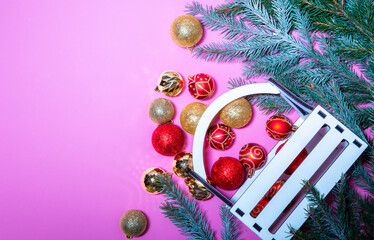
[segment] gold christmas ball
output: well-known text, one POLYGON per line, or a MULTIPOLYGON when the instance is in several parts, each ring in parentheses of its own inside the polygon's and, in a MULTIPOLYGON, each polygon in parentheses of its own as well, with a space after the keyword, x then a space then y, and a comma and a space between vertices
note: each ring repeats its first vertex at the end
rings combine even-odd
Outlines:
POLYGON ((225 107, 220 110, 219 116, 222 122, 228 126, 232 128, 239 128, 243 127, 247 124, 248 124, 252 117, 252 108, 249 102, 244 98, 239 98, 226 105, 225 107))
POLYGON ((184 81, 181 75, 178 73, 172 70, 167 70, 169 71, 164 71, 159 77, 157 85, 155 89, 155 91, 161 92, 162 93, 167 96, 173 97, 179 95, 181 92, 184 86, 184 81))
POLYGON ((170 34, 172 38, 173 41, 179 46, 187 48, 195 46, 201 39, 203 34, 203 29, 201 24, 199 20, 195 17, 191 15, 185 14, 187 15, 182 15, 177 17, 172 23, 170 27, 170 34))
POLYGON ((185 180, 185 183, 188 187, 189 192, 194 199, 198 200, 202 200, 202 201, 210 199, 213 195, 212 193, 207 190, 201 182, 193 178, 189 177, 185 180))
POLYGON ((144 171, 141 177, 141 184, 144 190, 152 194, 157 194, 163 191, 163 188, 159 186, 156 184, 157 180, 157 178, 160 174, 166 177, 171 177, 171 175, 170 173, 166 173, 163 169, 156 167, 151 167, 153 168, 148 168, 148 169, 144 171))
POLYGON ((173 160, 173 170, 176 175, 182 178, 190 177, 189 176, 188 172, 190 169, 193 170, 192 155, 191 153, 183 152, 181 152, 176 155, 173 160))
POLYGON ((187 132, 193 135, 195 132, 197 126, 200 119, 207 107, 205 104, 198 102, 194 102, 185 106, 182 111, 180 115, 180 122, 183 129, 187 132))
POLYGON ((146 216, 141 211, 137 210, 130 210, 125 213, 122 216, 120 220, 120 226, 122 231, 126 236, 128 239, 142 235, 146 229, 148 221, 147 220, 146 216))
POLYGON ((157 124, 162 124, 168 122, 172 120, 174 116, 174 107, 172 103, 168 100, 163 98, 156 98, 158 99, 153 100, 149 106, 148 110, 148 114, 150 119, 157 124))

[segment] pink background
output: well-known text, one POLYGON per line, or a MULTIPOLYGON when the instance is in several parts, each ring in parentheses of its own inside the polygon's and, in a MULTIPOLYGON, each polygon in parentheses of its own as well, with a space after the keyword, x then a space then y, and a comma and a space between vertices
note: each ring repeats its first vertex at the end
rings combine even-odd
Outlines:
MULTIPOLYGON (((208 104, 221 94, 228 91, 228 77, 239 77, 241 72, 239 64, 221 64, 194 59, 189 51, 174 44, 169 35, 169 27, 174 18, 184 13, 186 1, 164 0, 160 1, 90 0, 68 0, 62 1, 40 0, 8 0, 0 3, 0 171, 0 239, 14 240, 23 239, 36 240, 59 239, 126 239, 119 227, 119 219, 124 212, 131 209, 141 209, 149 219, 148 231, 138 239, 186 239, 168 219, 164 218, 159 209, 163 196, 147 194, 140 186, 140 175, 148 167, 159 166, 172 173, 172 157, 165 157, 156 153, 151 144, 151 135, 156 126, 148 117, 147 110, 149 104, 153 99, 165 96, 153 91, 160 73, 169 69, 177 71, 185 77, 201 72, 207 73, 215 78, 218 89, 213 99, 201 102, 208 104)), ((235 131, 238 137, 230 151, 220 152, 209 149, 210 165, 220 156, 237 156, 242 144, 255 141, 270 150, 275 143, 265 134, 264 127, 267 117, 254 108, 254 118, 246 128, 235 131)), ((214 198, 200 204, 219 239, 220 221, 218 211, 219 200, 214 198)), ((176 107, 175 123, 179 126, 179 115, 184 106, 195 101, 185 89, 179 97, 169 98, 176 107)), ((244 239, 259 239, 248 228, 240 226, 240 236, 244 239)), ((222 39, 215 33, 205 30, 205 36, 201 44, 222 39)), ((192 135, 187 134, 185 151, 192 152, 192 135)), ((217 4, 217 0, 200 1, 204 4, 217 4)), ((185 189, 183 180, 173 176, 175 180, 185 189)))

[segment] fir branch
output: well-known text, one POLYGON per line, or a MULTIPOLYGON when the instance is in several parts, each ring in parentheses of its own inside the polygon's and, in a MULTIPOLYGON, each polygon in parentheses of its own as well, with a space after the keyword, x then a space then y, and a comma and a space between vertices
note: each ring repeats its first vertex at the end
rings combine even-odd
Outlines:
POLYGON ((180 232, 184 235, 190 237, 189 239, 210 240, 214 240, 213 233, 202 211, 199 209, 197 204, 194 200, 181 190, 179 186, 171 181, 171 178, 158 174, 158 184, 163 187, 164 191, 160 193, 166 198, 164 203, 162 204, 160 208, 163 212, 164 215, 172 221, 174 225, 178 227, 180 232))
POLYGON ((221 219, 221 225, 222 223, 221 230, 221 239, 224 240, 238 240, 240 239, 236 236, 238 235, 237 224, 235 220, 233 215, 231 213, 227 208, 226 205, 222 205, 218 208, 220 208, 220 212, 219 212, 221 219))

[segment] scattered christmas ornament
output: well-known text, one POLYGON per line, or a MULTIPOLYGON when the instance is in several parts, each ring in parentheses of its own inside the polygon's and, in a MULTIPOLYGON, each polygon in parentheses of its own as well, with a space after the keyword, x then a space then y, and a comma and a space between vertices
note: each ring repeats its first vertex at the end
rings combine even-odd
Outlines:
POLYGON ((265 165, 267 158, 267 154, 264 148, 259 145, 250 143, 245 145, 241 148, 239 155, 239 159, 240 161, 243 165, 246 170, 248 177, 252 177, 256 169, 260 169, 261 168, 265 165))
POLYGON ((192 155, 191 153, 184 152, 180 152, 182 153, 178 153, 174 158, 173 163, 173 170, 176 175, 182 178, 186 178, 189 177, 188 171, 191 169, 193 170, 192 155))
POLYGON ((250 215, 254 218, 256 218, 259 214, 264 208, 268 203, 270 201, 268 200, 267 199, 263 197, 257 204, 250 213, 250 215))
POLYGON ((277 180, 279 181, 276 181, 266 194, 265 197, 266 199, 270 201, 274 196, 280 189, 284 184, 286 182, 282 180, 277 180))
POLYGON ((219 116, 222 122, 228 126, 232 128, 239 128, 243 127, 248 124, 252 117, 252 108, 249 102, 244 98, 239 98, 226 105, 225 107, 220 110, 219 116))
POLYGON ((204 100, 211 98, 215 92, 215 82, 213 78, 207 74, 201 73, 192 76, 188 76, 189 83, 188 84, 188 89, 190 93, 193 97, 197 99, 204 100))
POLYGON ((223 124, 215 124, 208 129, 208 137, 209 145, 213 148, 219 150, 225 150, 231 147, 236 137, 235 133, 233 132, 231 128, 223 124))
POLYGON ((193 178, 189 177, 187 178, 186 178, 185 182, 188 187, 189 192, 193 198, 199 200, 203 200, 201 201, 207 200, 213 196, 213 194, 206 189, 201 182, 193 178))
POLYGON ((172 103, 168 100, 164 98, 156 98, 158 99, 153 100, 149 106, 148 110, 148 114, 150 119, 157 124, 162 124, 168 122, 172 120, 174 115, 174 107, 172 103))
POLYGON ((157 87, 156 86, 155 91, 162 92, 164 95, 172 97, 176 96, 180 94, 184 86, 184 81, 181 75, 175 71, 169 70, 164 72, 159 76, 157 87))
POLYGON ((120 226, 122 231, 126 236, 129 239, 142 235, 146 229, 148 221, 147 220, 146 216, 141 211, 137 210, 129 210, 123 214, 120 220, 120 226))
POLYGON ((197 126, 200 119, 207 107, 205 104, 198 102, 194 102, 185 106, 182 111, 180 115, 180 122, 183 129, 187 132, 193 135, 195 132, 197 126))
POLYGON ((199 20, 195 17, 191 15, 185 14, 187 15, 182 15, 177 17, 172 23, 170 27, 170 34, 173 41, 178 45, 182 47, 189 48, 193 47, 194 46, 199 42, 202 37, 203 33, 203 29, 201 24, 199 20))
MULTIPOLYGON (((308 153, 306 149, 304 148, 293 161, 290 165, 285 171, 286 174, 291 175, 297 168, 305 159, 308 155, 308 153)), ((282 144, 281 144, 276 151, 276 154, 275 152, 276 155, 285 144, 286 142, 282 144)))
POLYGON ((164 123, 166 124, 159 125, 154 131, 152 135, 152 144, 155 150, 160 154, 166 156, 173 156, 180 152, 184 146, 184 133, 179 127, 172 123, 164 123))
POLYGON ((141 177, 141 184, 144 190, 145 190, 149 193, 153 194, 157 194, 161 192, 162 192, 163 189, 161 188, 156 184, 157 178, 160 174, 166 177, 171 177, 171 174, 166 172, 162 169, 158 167, 151 167, 153 168, 149 168, 144 171, 141 177))
POLYGON ((243 182, 245 178, 245 170, 240 161, 234 158, 230 157, 221 157, 213 164, 211 172, 211 176, 213 183, 222 189, 227 190, 233 190, 239 187, 243 182))
POLYGON ((272 138, 276 140, 284 140, 288 138, 296 129, 291 122, 286 116, 282 115, 273 115, 267 120, 266 125, 266 131, 268 135, 272 138))

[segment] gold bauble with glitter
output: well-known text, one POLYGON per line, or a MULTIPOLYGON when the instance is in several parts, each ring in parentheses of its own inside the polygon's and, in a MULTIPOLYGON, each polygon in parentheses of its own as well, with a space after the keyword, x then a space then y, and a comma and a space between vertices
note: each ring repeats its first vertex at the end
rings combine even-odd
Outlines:
POLYGON ((151 167, 153 168, 148 168, 148 169, 144 171, 141 177, 141 184, 144 190, 152 194, 157 194, 163 191, 163 188, 156 184, 158 176, 161 175, 162 175, 167 178, 172 176, 171 175, 171 174, 166 172, 162 169, 158 167, 151 167))
POLYGON ((191 15, 185 14, 187 15, 182 15, 177 17, 172 23, 170 27, 170 34, 174 42, 181 47, 190 48, 194 46, 199 42, 202 37, 203 33, 203 29, 201 24, 199 20, 195 17, 191 15))
POLYGON ((125 213, 122 216, 120 220, 120 226, 122 231, 126 236, 129 239, 142 235, 146 229, 148 222, 146 216, 141 211, 137 210, 130 210, 125 213))
POLYGON ((162 124, 168 122, 172 120, 174 116, 174 107, 172 103, 168 100, 164 98, 158 98, 154 100, 153 100, 149 106, 148 109, 148 114, 150 119, 157 124, 162 124))
POLYGON ((252 108, 249 102, 244 98, 240 98, 231 102, 221 109, 219 116, 222 122, 228 126, 232 128, 241 128, 248 124, 252 117, 252 108))
POLYGON ((173 160, 173 170, 176 175, 182 178, 186 178, 190 176, 189 175, 188 173, 190 169, 193 170, 192 155, 191 153, 185 152, 181 152, 176 155, 173 160))
POLYGON ((171 70, 167 70, 169 71, 165 71, 159 76, 157 85, 155 89, 155 91, 157 91, 162 93, 167 96, 173 97, 179 95, 183 89, 184 85, 184 81, 181 75, 175 71, 171 70))
POLYGON ((182 111, 180 115, 180 123, 183 129, 187 132, 193 135, 195 132, 197 126, 200 119, 207 107, 205 104, 198 102, 194 102, 185 106, 182 111))
POLYGON ((189 177, 185 180, 185 183, 188 187, 189 192, 194 199, 198 200, 202 200, 202 201, 210 199, 213 195, 210 191, 207 190, 201 182, 193 178, 189 177))

